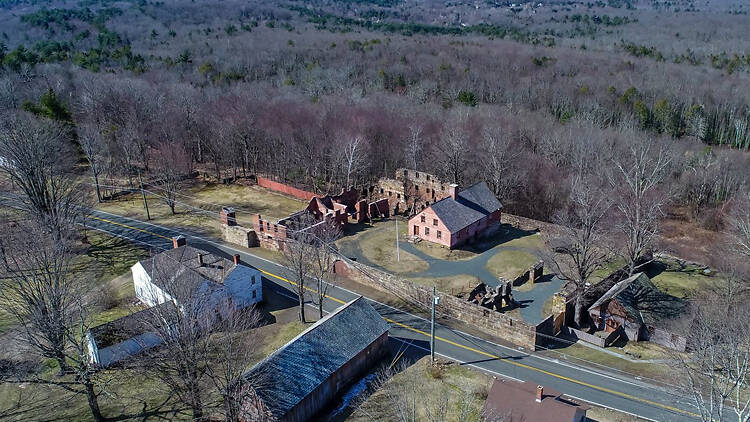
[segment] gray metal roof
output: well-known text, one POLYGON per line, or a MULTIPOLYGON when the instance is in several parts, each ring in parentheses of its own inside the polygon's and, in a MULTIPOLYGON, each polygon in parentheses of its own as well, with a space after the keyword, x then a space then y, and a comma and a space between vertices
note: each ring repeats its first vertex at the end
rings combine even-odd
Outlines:
POLYGON ((379 313, 361 296, 345 305, 317 322, 294 339, 246 372, 244 378, 253 383, 257 394, 275 417, 281 418, 311 393, 331 375, 389 330, 389 326, 379 313))
POLYGON ((450 197, 445 198, 433 204, 431 208, 451 233, 457 232, 483 218, 487 215, 502 208, 502 206, 485 182, 479 182, 458 193, 456 201, 450 197))

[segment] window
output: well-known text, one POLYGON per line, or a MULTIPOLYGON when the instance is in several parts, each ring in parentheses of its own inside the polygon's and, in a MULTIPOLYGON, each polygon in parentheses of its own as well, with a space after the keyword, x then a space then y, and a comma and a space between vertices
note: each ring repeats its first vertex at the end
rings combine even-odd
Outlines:
POLYGON ((415 191, 419 192, 417 191, 419 191, 419 186, 416 186, 415 184, 415 191))
POLYGON ((252 298, 254 299, 257 298, 257 291, 253 290, 252 294, 252 298))
POLYGON ((392 196, 392 192, 390 191, 388 191, 388 196, 392 196))
POLYGON ((427 194, 428 193, 430 192, 430 188, 426 188, 425 190, 427 194))
POLYGON ((401 199, 401 195, 399 194, 397 194, 397 199, 401 199))
POLYGON ((426 219, 427 218, 423 215, 421 216, 420 217, 420 221, 421 223, 425 223, 426 219))
POLYGON ((426 180, 429 181, 430 181, 430 175, 426 175, 426 180))
POLYGON ((438 221, 437 219, 433 219, 433 226, 437 226, 438 225, 438 221))
POLYGON ((253 283, 254 285, 256 281, 255 276, 252 276, 251 279, 251 286, 253 283))
POLYGON ((415 173, 416 178, 419 178, 419 174, 420 173, 416 172, 415 173))
POLYGON ((408 176, 408 170, 404 170, 404 172, 403 172, 405 177, 408 176))
POLYGON ((384 193, 384 189, 382 187, 380 190, 381 195, 382 194, 384 193))
POLYGON ((430 233, 430 231, 429 227, 425 227, 425 235, 429 235, 430 233))
POLYGON ((278 226, 276 225, 274 225, 274 232, 278 232, 278 226))
POLYGON ((438 230, 437 233, 437 238, 440 239, 442 238, 442 234, 440 230, 438 230))

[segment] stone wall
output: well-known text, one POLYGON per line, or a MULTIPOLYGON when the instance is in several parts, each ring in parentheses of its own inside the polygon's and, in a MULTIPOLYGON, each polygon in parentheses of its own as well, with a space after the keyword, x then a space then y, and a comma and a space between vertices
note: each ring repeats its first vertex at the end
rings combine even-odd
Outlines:
POLYGON ((560 227, 552 223, 545 222, 528 218, 506 213, 503 213, 501 221, 505 224, 509 224, 520 229, 528 231, 541 231, 552 232, 559 231, 560 227))
POLYGON ((259 245, 258 239, 255 230, 236 225, 221 224, 222 236, 224 241, 234 244, 249 248, 254 247, 259 245))
MULTIPOLYGON (((436 308, 437 313, 466 323, 482 331, 533 351, 537 343, 537 327, 509 316, 469 302, 464 299, 443 294, 440 304, 436 308)), ((392 275, 342 257, 334 265, 334 272, 353 279, 366 285, 396 296, 420 306, 424 309, 430 309, 432 298, 432 290, 420 285, 396 277, 392 275)))

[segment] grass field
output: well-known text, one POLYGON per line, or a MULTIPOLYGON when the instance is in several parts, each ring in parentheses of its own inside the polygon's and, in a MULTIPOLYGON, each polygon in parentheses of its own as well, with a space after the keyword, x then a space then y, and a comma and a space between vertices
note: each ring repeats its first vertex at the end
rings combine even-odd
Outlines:
MULTIPOLYGON (((91 308, 90 322, 91 326, 108 322, 140 309, 134 293, 130 265, 148 255, 147 251, 118 239, 109 237, 98 232, 90 231, 75 263, 89 293, 97 304, 91 308)), ((190 416, 184 407, 168 395, 166 388, 153 377, 137 370, 122 368, 99 371, 98 376, 107 381, 106 393, 100 397, 100 405, 105 416, 121 419, 160 420, 189 420, 190 416)), ((0 388, 0 419, 10 421, 91 420, 90 413, 84 396, 76 395, 55 387, 38 384, 1 383, 0 388)), ((297 309, 293 301, 264 291, 264 309, 268 310, 272 323, 253 330, 250 335, 256 336, 257 344, 248 362, 248 366, 260 360, 293 338, 308 326, 297 321, 297 309)), ((42 377, 56 377, 57 363, 46 359, 36 360, 27 353, 23 358, 33 365, 38 365, 34 372, 42 377)), ((0 347, 0 360, 11 356, 11 339, 6 336, 1 338, 4 347, 0 347)), ((11 318, 0 318, 0 326, 10 329, 17 325, 11 318)), ((308 318, 314 320, 314 312, 308 309, 308 318)))
POLYGON ((487 263, 487 269, 496 276, 508 279, 514 279, 524 271, 528 270, 532 265, 538 261, 537 257, 525 251, 513 250, 502 250, 491 258, 487 263))
MULTIPOLYGON (((395 245, 395 223, 391 221, 375 222, 371 225, 352 228, 352 233, 336 242, 341 252, 346 254, 353 249, 358 249, 363 256, 372 263, 376 264, 393 273, 405 273, 422 271, 428 268, 427 262, 401 249, 398 260, 395 245)), ((408 228, 406 224, 399 222, 399 236, 403 238, 407 233, 408 228)))
MULTIPOLYGON (((424 357, 393 376, 366 400, 347 418, 347 422, 362 422, 374 420, 400 420, 399 416, 404 416, 404 420, 411 420, 411 414, 400 414, 404 411, 408 412, 416 405, 416 420, 453 420, 482 421, 482 410, 493 381, 492 377, 471 368, 453 363, 447 364, 439 370, 432 369, 428 357, 424 357), (459 413, 465 410, 468 417, 459 419, 459 413), (432 413, 433 419, 427 417, 428 408, 432 413), (448 401, 444 407, 439 407, 443 400, 448 401), (440 418, 436 418, 435 410, 439 412, 440 418)), ((587 422, 645 422, 645 420, 622 413, 591 405, 587 413, 587 422)))
POLYGON ((393 376, 354 411, 347 421, 358 422, 370 421, 374 419, 383 420, 399 420, 399 410, 411 409, 412 402, 416 405, 416 421, 429 420, 427 411, 436 412, 443 399, 447 401, 441 420, 459 420, 458 415, 461 407, 466 407, 469 418, 463 420, 478 420, 491 382, 490 377, 466 367, 451 363, 438 370, 432 370, 428 356, 424 357, 393 376))
MULTIPOLYGON (((252 216, 257 213, 273 221, 281 219, 305 207, 305 202, 256 186, 212 184, 201 182, 194 182, 181 190, 177 198, 176 214, 172 214, 168 206, 158 195, 160 191, 155 188, 150 190, 151 194, 147 194, 147 200, 152 223, 180 227, 215 236, 220 236, 219 218, 218 213, 223 205, 236 208, 238 225, 252 226, 252 216)), ((146 215, 141 194, 137 193, 125 195, 117 199, 98 204, 97 208, 112 213, 145 220, 146 215)))
POLYGON ((475 276, 467 274, 462 274, 456 276, 433 278, 421 278, 409 277, 408 279, 416 283, 429 287, 436 285, 438 290, 444 292, 454 295, 461 293, 468 293, 482 281, 475 276))

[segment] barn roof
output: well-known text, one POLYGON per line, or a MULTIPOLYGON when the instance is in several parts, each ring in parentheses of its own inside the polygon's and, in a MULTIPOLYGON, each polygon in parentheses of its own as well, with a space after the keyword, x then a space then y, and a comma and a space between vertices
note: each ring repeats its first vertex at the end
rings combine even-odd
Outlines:
POLYGON ((438 217, 452 234, 478 221, 493 212, 502 208, 502 206, 485 182, 479 182, 458 193, 456 199, 448 197, 434 203, 431 207, 438 217))
POLYGON ((388 331, 389 326, 376 310, 362 296, 341 307, 317 322, 281 348, 254 366, 243 375, 254 385, 259 398, 274 416, 281 418, 324 382, 327 378, 388 331))
POLYGON ((659 290, 645 273, 640 272, 617 283, 596 301, 589 309, 597 308, 609 300, 614 300, 624 308, 629 319, 637 323, 652 326, 657 325, 665 320, 678 316, 683 312, 686 306, 685 301, 659 290))

